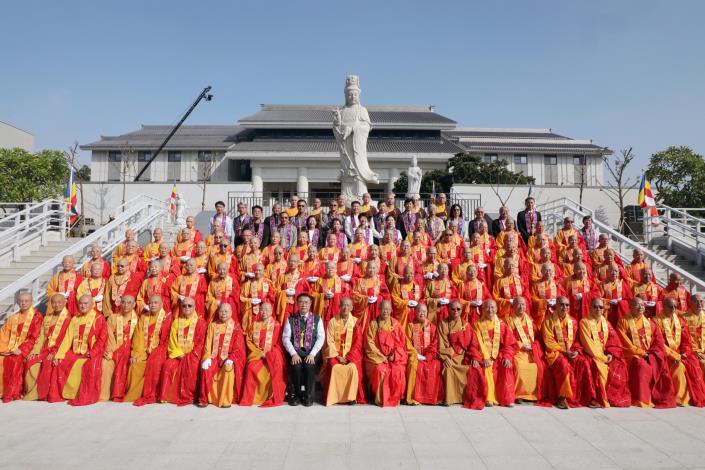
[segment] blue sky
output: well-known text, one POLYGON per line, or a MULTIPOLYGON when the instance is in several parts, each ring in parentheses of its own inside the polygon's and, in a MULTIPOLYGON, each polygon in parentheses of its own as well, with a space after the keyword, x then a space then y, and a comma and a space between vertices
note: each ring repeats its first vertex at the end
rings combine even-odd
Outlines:
POLYGON ((689 145, 702 155, 705 149, 705 1, 632 1, 598 0, 587 2, 545 1, 356 1, 217 2, 95 1, 48 2, 4 0, 0 44, 3 69, 0 80, 0 119, 34 133, 38 148, 67 148, 75 139, 84 144, 104 136, 130 131, 142 124, 173 124, 205 85, 213 85, 214 101, 200 105, 187 124, 229 124, 258 110, 260 103, 341 103, 345 75, 360 74, 363 104, 435 104, 438 112, 471 127, 546 127, 575 138, 590 138, 615 150, 632 146, 639 157, 631 172, 638 174, 652 153, 672 145, 689 145))

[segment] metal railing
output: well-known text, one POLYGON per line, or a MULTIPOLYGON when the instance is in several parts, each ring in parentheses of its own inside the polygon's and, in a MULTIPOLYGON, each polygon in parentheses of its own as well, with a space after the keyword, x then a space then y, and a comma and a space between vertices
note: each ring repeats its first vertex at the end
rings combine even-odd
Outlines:
POLYGON ((4 262, 19 261, 22 255, 36 245, 45 246, 49 240, 49 232, 56 232, 60 241, 65 238, 68 220, 65 201, 57 199, 49 199, 39 203, 28 205, 23 209, 10 214, 0 219, 0 260, 4 262))
POLYGON ((60 269, 62 260, 64 256, 72 255, 76 258, 78 267, 88 258, 91 247, 95 244, 100 244, 104 257, 109 259, 115 247, 123 241, 125 232, 129 229, 133 229, 138 236, 141 231, 162 227, 169 214, 166 202, 147 196, 142 195, 134 198, 119 206, 116 210, 116 215, 114 219, 85 238, 77 239, 77 243, 61 251, 4 288, 0 290, 0 304, 11 306, 5 311, 0 313, 0 321, 11 311, 15 309, 16 295, 22 291, 30 291, 33 296, 35 305, 45 304, 45 288, 43 284, 48 276, 55 274, 60 269))
POLYGON ((661 286, 665 286, 671 273, 675 272, 681 275, 685 284, 691 292, 705 292, 705 282, 669 261, 636 241, 630 239, 617 231, 608 224, 596 219, 592 210, 568 198, 561 198, 541 205, 537 208, 541 213, 545 228, 550 233, 555 234, 558 228, 562 226, 564 217, 570 215, 577 219, 587 215, 592 216, 594 226, 598 228, 600 232, 609 236, 613 245, 617 245, 616 252, 625 263, 630 263, 631 259, 625 255, 625 250, 639 249, 643 252, 645 258, 657 275, 657 280, 661 286), (659 271, 663 276, 658 275, 659 271))
POLYGON ((657 208, 659 221, 658 225, 648 209, 644 211, 644 230, 647 243, 654 243, 660 241, 669 251, 673 251, 675 245, 689 253, 693 258, 698 266, 702 266, 705 259, 705 219, 695 216, 690 212, 697 212, 702 214, 705 209, 699 208, 674 208, 660 204, 657 208))

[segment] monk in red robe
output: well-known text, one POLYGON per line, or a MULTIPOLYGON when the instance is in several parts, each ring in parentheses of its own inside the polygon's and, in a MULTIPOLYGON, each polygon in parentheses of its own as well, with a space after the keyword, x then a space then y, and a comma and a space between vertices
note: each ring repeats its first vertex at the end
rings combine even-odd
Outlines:
POLYGON ((47 309, 48 313, 43 318, 39 336, 26 360, 24 387, 25 392, 23 400, 46 400, 48 395, 52 378, 56 380, 57 376, 55 372, 54 357, 63 339, 71 319, 71 315, 66 307, 66 298, 61 294, 54 294, 49 300, 51 307, 47 309))
POLYGON ((323 350, 324 363, 321 372, 321 380, 324 390, 324 402, 325 406, 342 403, 352 404, 361 403, 366 403, 363 381, 362 361, 363 357, 362 343, 364 335, 356 318, 352 315, 353 303, 349 297, 340 298, 339 312, 328 322, 326 333, 326 343, 323 350))
POLYGON ((264 277, 264 266, 260 263, 255 268, 254 277, 241 285, 240 293, 241 323, 245 331, 248 331, 250 323, 258 319, 262 304, 267 303, 273 303, 275 299, 275 287, 270 280, 264 277))
POLYGON ((562 283, 563 289, 571 304, 571 316, 577 319, 581 319, 588 316, 589 304, 592 298, 600 295, 597 285, 591 280, 587 273, 585 264, 579 262, 575 264, 571 275, 563 279, 562 283))
POLYGON ((409 322, 413 319, 413 311, 423 300, 423 291, 417 283, 415 276, 414 267, 411 265, 406 265, 403 276, 399 282, 395 282, 391 292, 391 298, 393 306, 393 316, 400 324, 405 331, 409 322))
POLYGON ((473 341, 470 351, 471 357, 471 368, 479 372, 469 376, 465 399, 464 407, 474 409, 481 409, 487 406, 499 405, 513 407, 515 399, 515 380, 514 357, 516 346, 516 341, 510 328, 497 315, 497 303, 491 299, 483 302, 482 315, 472 326, 476 341, 473 341))
POLYGON ((142 279, 147 269, 147 264, 142 257, 140 248, 136 241, 130 241, 126 243, 126 251, 122 256, 113 258, 113 273, 117 272, 117 268, 115 264, 123 260, 128 261, 128 268, 133 278, 137 278, 142 279))
POLYGON ((701 294, 696 294, 691 297, 691 305, 689 310, 683 313, 682 317, 686 322, 691 339, 693 352, 698 361, 705 375, 705 297, 701 294))
POLYGON ((310 293, 313 300, 313 312, 321 318, 326 327, 331 318, 337 315, 341 298, 350 296, 350 287, 336 273, 337 267, 335 261, 327 261, 325 264, 325 273, 314 283, 310 293))
POLYGON ((460 282, 456 284, 456 288, 458 295, 458 299, 463 306, 463 319, 472 323, 480 317, 480 308, 484 301, 491 298, 491 294, 490 290, 482 280, 478 276, 478 268, 476 264, 472 263, 467 266, 464 279, 460 282))
POLYGON ((234 318, 239 318, 240 306, 240 290, 237 278, 232 276, 230 272, 230 268, 227 262, 223 262, 218 266, 216 275, 209 282, 206 298, 206 319, 210 324, 217 316, 217 312, 221 305, 225 304, 229 304, 234 318))
POLYGON ((644 267, 639 282, 632 285, 632 294, 636 297, 641 298, 644 302, 646 309, 646 316, 652 318, 658 314, 661 310, 663 301, 662 289, 651 277, 651 271, 649 267, 644 267))
POLYGON ((300 268, 300 260, 296 252, 290 254, 287 260, 287 270, 279 277, 278 284, 274 285, 275 313, 275 317, 280 325, 287 321, 290 315, 293 315, 296 310, 296 302, 295 300, 300 293, 308 291, 308 283, 303 277, 300 268))
POLYGON ((470 349, 474 337, 472 327, 462 316, 463 306, 457 301, 452 301, 449 306, 449 317, 438 324, 439 354, 442 365, 441 377, 443 382, 444 395, 443 404, 448 405, 463 403, 467 384, 471 358, 470 349))
POLYGON ((564 296, 563 288, 556 280, 553 266, 547 263, 541 267, 542 277, 540 281, 533 284, 531 288, 532 304, 531 312, 535 323, 539 329, 545 318, 553 313, 558 296, 564 296))
POLYGON ((121 300, 124 295, 136 296, 139 290, 142 281, 137 277, 132 274, 129 270, 129 264, 128 260, 122 259, 117 262, 117 272, 110 276, 105 287, 104 294, 102 312, 106 318, 114 312, 120 312, 120 308, 121 300))
POLYGON ((132 337, 136 328, 138 316, 135 310, 136 303, 134 297, 126 295, 122 298, 121 312, 116 312, 107 318, 107 342, 102 361, 102 374, 100 394, 100 400, 105 401, 111 399, 115 401, 123 401, 126 389, 132 337))
POLYGON ((102 266, 102 276, 106 279, 110 276, 111 272, 111 268, 109 263, 103 258, 102 253, 102 247, 98 244, 92 245, 89 253, 90 257, 83 265, 80 271, 83 278, 87 278, 91 276, 91 268, 96 262, 102 266))
POLYGON ((428 313, 429 320, 435 324, 448 317, 448 305, 451 300, 457 299, 457 293, 454 285, 449 276, 449 266, 445 263, 439 263, 437 271, 438 275, 431 279, 426 281, 424 292, 425 302, 428 307, 428 313))
POLYGON ((441 379, 441 364, 438 354, 438 338, 436 326, 427 318, 427 308, 425 304, 418 304, 414 309, 415 319, 406 326, 406 340, 408 355, 408 359, 406 375, 407 382, 406 389, 406 404, 411 405, 423 404, 435 405, 443 401, 444 396, 441 379))
POLYGON ((23 292, 18 295, 17 302, 20 310, 8 317, 0 330, 0 396, 4 403, 20 399, 23 388, 23 376, 25 360, 34 347, 36 341, 40 334, 42 323, 42 315, 32 307, 33 299, 30 293, 23 292))
POLYGON ((187 298, 195 299, 195 311, 200 317, 205 317, 205 299, 208 287, 205 277, 197 272, 196 259, 190 258, 184 264, 185 270, 184 274, 176 278, 171 287, 171 298, 172 310, 178 317, 178 309, 180 306, 180 302, 187 298))
POLYGON ((135 329, 132 341, 127 380, 127 388, 124 398, 125 402, 133 402, 137 406, 156 403, 159 383, 162 367, 167 357, 167 349, 172 320, 172 315, 163 308, 162 296, 155 295, 148 299, 148 311, 141 315, 135 329))
POLYGON ((340 258, 337 264, 337 274, 347 283, 352 287, 360 274, 358 266, 353 260, 351 256, 350 249, 345 245, 341 250, 340 258))
POLYGON ((200 391, 198 399, 198 407, 206 407, 209 403, 221 407, 226 408, 239 401, 241 396, 246 358, 244 336, 241 326, 233 316, 232 305, 223 302, 218 309, 217 319, 208 325, 205 344, 201 361, 201 368, 200 391))
POLYGON ((674 272, 669 275, 668 283, 662 292, 660 300, 664 300, 666 298, 674 298, 678 303, 678 309, 684 313, 689 307, 691 299, 691 295, 690 294, 683 285, 683 281, 680 274, 674 272))
POLYGON ((629 381, 627 364, 624 358, 621 342, 616 332, 606 319, 604 315, 604 300, 596 296, 590 303, 589 315, 579 321, 579 339, 585 354, 590 360, 590 379, 586 384, 586 389, 582 391, 583 403, 592 408, 613 406, 620 407, 628 407, 631 403, 631 398, 628 386, 629 381))
POLYGON ((577 335, 579 322, 569 315, 570 307, 569 301, 564 295, 557 298, 557 309, 553 314, 545 319, 542 328, 542 336, 545 348, 545 356, 548 364, 553 387, 548 397, 552 401, 553 395, 557 395, 556 406, 560 409, 567 409, 569 405, 576 406, 580 404, 581 392, 589 381, 589 361, 584 355, 577 335))
POLYGON ((633 298, 630 302, 630 315, 620 319, 616 328, 622 342, 629 367, 629 385, 633 406, 644 407, 671 408, 676 406, 675 394, 667 363, 663 337, 656 324, 645 316, 645 308, 643 300, 639 298, 633 298))
POLYGON ((239 278, 240 272, 237 258, 234 255, 231 250, 229 241, 225 238, 221 238, 219 243, 209 255, 207 271, 209 279, 212 279, 218 275, 218 267, 221 263, 225 263, 228 267, 228 274, 234 278, 239 278))
MULTIPOLYGON (((63 295, 67 300, 67 307, 70 313, 74 314, 76 310, 76 303, 75 290, 81 283, 82 279, 82 275, 75 270, 75 261, 73 256, 64 256, 62 263, 62 270, 53 276, 49 282, 46 289, 46 297, 51 298, 54 294, 59 293, 63 295)), ((51 308, 50 304, 47 308, 51 308)))
POLYGON ((263 303, 257 318, 250 324, 247 330, 246 342, 248 354, 243 393, 240 405, 245 406, 259 405, 263 407, 279 406, 283 403, 287 385, 285 370, 286 366, 283 355, 281 328, 278 322, 272 316, 273 307, 271 303, 263 303))
POLYGON ((103 265, 97 261, 90 268, 88 275, 84 277, 80 284, 76 288, 76 299, 86 294, 90 295, 93 299, 96 310, 100 313, 102 313, 105 288, 107 284, 107 279, 103 274, 103 265))
POLYGON ((391 300, 382 300, 378 317, 370 321, 366 339, 365 352, 365 370, 373 393, 375 397, 375 404, 382 407, 398 406, 403 396, 406 383, 405 376, 407 359, 406 340, 400 325, 391 315, 392 311, 391 300))
POLYGON ((192 298, 186 297, 180 302, 179 316, 173 320, 169 334, 167 350, 167 359, 162 368, 159 398, 160 402, 168 402, 182 406, 193 403, 197 388, 198 369, 205 339, 206 327, 206 321, 195 311, 196 301, 192 298))
POLYGON ((602 282, 598 282, 598 286, 602 297, 605 301, 605 305, 609 305, 609 309, 607 316, 608 320, 612 325, 616 325, 619 319, 626 317, 629 311, 629 301, 633 296, 628 283, 619 277, 619 266, 613 263, 608 270, 607 278, 602 282))
POLYGON ((378 317, 381 301, 391 298, 385 283, 378 277, 375 264, 368 264, 364 277, 358 278, 355 282, 352 291, 352 296, 354 308, 352 313, 362 322, 361 325, 365 330, 370 322, 378 317))
POLYGON ((53 380, 48 395, 48 402, 68 400, 71 405, 87 405, 95 403, 99 400, 102 371, 102 361, 107 339, 106 319, 93 308, 93 300, 89 295, 85 295, 78 300, 77 313, 71 320, 65 335, 54 359, 56 376, 56 381, 53 380))
POLYGON ((136 297, 136 311, 140 314, 148 310, 148 302, 151 297, 155 295, 161 296, 165 310, 171 312, 170 290, 175 278, 174 274, 169 272, 165 273, 162 269, 162 262, 158 260, 150 262, 149 268, 136 297))

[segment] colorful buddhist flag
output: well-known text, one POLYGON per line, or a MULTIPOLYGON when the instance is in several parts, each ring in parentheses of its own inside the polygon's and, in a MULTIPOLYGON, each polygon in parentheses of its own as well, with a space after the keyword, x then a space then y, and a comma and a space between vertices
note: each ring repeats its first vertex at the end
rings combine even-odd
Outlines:
POLYGON ((64 200, 66 205, 66 211, 69 217, 70 226, 74 224, 78 216, 77 209, 77 193, 76 184, 74 180, 74 171, 72 166, 70 172, 69 178, 67 184, 64 196, 64 200))
POLYGON ((170 200, 170 211, 172 218, 175 218, 176 214, 176 205, 177 191, 175 183, 174 183, 171 191, 170 200))
POLYGON ((651 224, 656 226, 660 223, 656 206, 655 200, 652 193, 650 181, 643 174, 641 181, 638 199, 638 203, 641 208, 648 208, 651 219, 651 224))

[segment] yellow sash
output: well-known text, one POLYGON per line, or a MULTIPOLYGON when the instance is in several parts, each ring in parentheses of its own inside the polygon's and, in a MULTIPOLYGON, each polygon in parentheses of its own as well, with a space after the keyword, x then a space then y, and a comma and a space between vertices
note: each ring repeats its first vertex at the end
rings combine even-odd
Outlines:
POLYGON ((705 347, 705 311, 701 311, 697 314, 685 317, 694 345, 694 349, 699 352, 702 352, 705 347), (697 327, 701 327, 700 335, 698 338, 697 331, 697 327), (691 320, 689 317, 694 318, 691 320))
POLYGON ((488 359, 494 360, 498 357, 500 343, 501 329, 499 317, 495 316, 493 327, 494 328, 492 341, 490 342, 488 329, 485 321, 480 320, 479 324, 481 336, 480 340, 483 356, 487 357, 488 355, 487 347, 491 344, 491 348, 488 359))
POLYGON ((68 316, 68 311, 65 307, 58 316, 58 317, 51 334, 48 339, 47 346, 48 348, 52 348, 56 343, 58 336, 62 329, 64 323, 68 316))
MULTIPOLYGON (((92 309, 86 316, 86 322, 84 325, 84 329, 82 334, 77 336, 73 340, 73 351, 77 354, 83 355, 86 354, 88 347, 88 338, 97 314, 96 310, 92 309)), ((77 325, 77 328, 80 328, 80 325, 77 325)), ((74 318, 80 318, 79 316, 74 318)))
POLYGON ((673 316, 669 318, 670 317, 663 318, 662 323, 665 337, 670 348, 674 349, 678 349, 681 343, 682 327, 678 317, 674 313, 673 316), (671 325, 674 325, 672 330, 671 325), (674 334, 673 329, 675 330, 675 336, 674 334))
POLYGON ((521 319, 517 319, 516 316, 512 316, 512 321, 514 326, 516 330, 519 335, 522 345, 529 345, 533 343, 534 339, 534 334, 533 323, 530 317, 526 314, 522 315, 526 323, 529 334, 528 338, 523 327, 521 319))
POLYGON ((16 332, 19 319, 19 315, 13 316, 11 320, 10 338, 8 344, 8 351, 13 352, 25 341, 35 313, 34 307, 31 307, 25 317, 19 337, 18 337, 16 332))
POLYGON ((601 330, 603 333, 603 339, 600 339, 599 333, 597 330, 597 321, 590 319, 588 321, 590 326, 591 336, 593 341, 598 344, 601 344, 603 352, 608 339, 609 331, 607 321, 603 316, 600 318, 601 330))
POLYGON ((422 354, 426 348, 430 345, 430 332, 431 334, 430 321, 425 319, 425 323, 421 325, 416 322, 412 323, 413 335, 413 339, 414 347, 418 354, 422 354))
POLYGON ((567 343, 565 340, 563 334, 560 317, 556 317, 556 325, 554 329, 558 342, 562 344, 567 352, 572 347, 574 340, 573 319, 568 315, 566 315, 567 339, 567 343))
POLYGON ((225 336, 220 354, 218 354, 218 349, 220 341, 221 329, 222 325, 218 324, 215 324, 213 341, 212 347, 211 358, 220 357, 221 361, 227 359, 235 323, 232 318, 227 321, 225 332, 225 336))
MULTIPOLYGON (((122 314, 118 314, 116 317, 116 333, 117 345, 120 346, 124 343, 124 323, 123 325, 124 318, 122 314)), ((131 339, 133 335, 138 318, 134 310, 131 313, 129 327, 129 338, 131 339)))
POLYGON ((349 315, 347 320, 345 324, 345 342, 342 352, 340 351, 341 341, 340 342, 342 328, 341 327, 342 320, 335 320, 334 326, 335 330, 335 336, 336 346, 341 357, 345 358, 351 348, 353 337, 354 331, 354 327, 357 321, 356 317, 349 315))
POLYGON ((646 348, 642 345, 636 324, 634 318, 629 318, 628 323, 630 330, 630 334, 632 341, 634 345, 641 349, 648 349, 651 344, 651 325, 649 319, 643 316, 643 325, 645 332, 645 338, 647 343, 646 348))
POLYGON ((266 354, 271 350, 273 337, 274 326, 274 322, 270 316, 265 325, 265 322, 259 321, 255 323, 255 327, 253 329, 253 342, 259 346, 260 344, 261 331, 263 327, 266 327, 265 343, 262 347, 262 351, 266 354))
POLYGON ((187 319, 183 318, 180 318, 176 321, 178 322, 177 331, 177 339, 180 349, 184 351, 192 349, 193 345, 193 339, 195 334, 196 326, 198 320, 198 316, 195 312, 189 319, 189 323, 188 327, 183 325, 187 319), (188 328, 188 332, 186 336, 184 336, 184 330, 188 328), (191 348, 187 348, 188 345, 191 348))
POLYGON ((151 315, 144 316, 143 324, 145 343, 144 347, 148 354, 152 352, 155 348, 159 346, 160 336, 160 332, 163 321, 166 317, 166 313, 163 309, 158 313, 154 331, 153 331, 151 338, 149 335, 149 322, 151 315))

